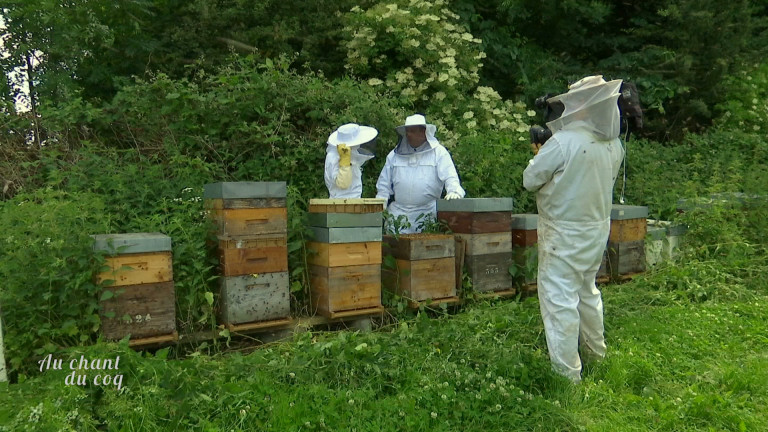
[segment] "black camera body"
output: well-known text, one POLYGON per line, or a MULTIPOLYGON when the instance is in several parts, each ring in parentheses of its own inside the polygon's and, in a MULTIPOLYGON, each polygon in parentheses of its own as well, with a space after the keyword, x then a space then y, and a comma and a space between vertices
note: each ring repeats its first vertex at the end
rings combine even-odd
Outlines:
MULTIPOLYGON (((547 100, 556 95, 549 93, 534 100, 534 105, 538 111, 544 111, 544 118, 545 124, 558 118, 561 116, 565 108, 561 102, 548 103, 547 100)), ((534 125, 529 130, 531 142, 537 144, 544 144, 552 135, 552 131, 545 127, 534 125)))
MULTIPOLYGON (((629 141, 630 133, 643 128, 643 114, 638 92, 636 87, 633 83, 627 82, 622 82, 620 89, 620 94, 618 101, 621 123, 620 132, 625 135, 625 140, 629 141)), ((535 107, 540 111, 544 112, 544 118, 545 124, 560 117, 564 110, 564 105, 558 101, 550 104, 546 101, 555 95, 549 94, 537 98, 534 102, 535 107)), ((530 137, 532 143, 543 145, 552 135, 552 131, 545 127, 534 125, 529 130, 530 137)))

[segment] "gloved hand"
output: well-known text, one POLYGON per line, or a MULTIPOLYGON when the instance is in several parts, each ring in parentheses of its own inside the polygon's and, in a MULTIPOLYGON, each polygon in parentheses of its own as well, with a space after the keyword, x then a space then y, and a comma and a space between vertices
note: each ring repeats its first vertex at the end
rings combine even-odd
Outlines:
POLYGON ((531 147, 533 151, 534 155, 537 155, 540 150, 543 144, 531 143, 531 147))
POLYGON ((457 193, 453 192, 448 192, 450 193, 447 193, 444 199, 446 200, 459 199, 462 197, 457 193))
POLYGON ((339 155, 340 159, 339 163, 340 167, 349 167, 351 164, 351 151, 349 147, 345 144, 338 144, 337 147, 337 151, 339 155))
POLYGON ((347 189, 351 186, 352 180, 352 171, 351 166, 347 165, 347 166, 340 166, 335 180, 335 184, 341 189, 347 189))

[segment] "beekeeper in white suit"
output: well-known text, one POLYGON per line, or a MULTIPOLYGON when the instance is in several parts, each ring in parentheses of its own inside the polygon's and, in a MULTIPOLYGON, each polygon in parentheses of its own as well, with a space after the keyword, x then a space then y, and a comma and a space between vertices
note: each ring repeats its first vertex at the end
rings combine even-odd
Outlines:
POLYGON ((606 354, 601 293, 596 287, 595 280, 609 236, 613 186, 625 152, 619 139, 620 117, 617 102, 621 80, 606 82, 599 76, 589 76, 571 85, 568 92, 549 99, 549 103, 561 102, 565 108, 561 117, 547 124, 554 134, 540 148, 534 147, 535 155, 524 172, 523 181, 525 189, 537 192, 538 222, 538 293, 549 353, 554 370, 576 382, 580 382, 582 365, 578 350, 581 341, 582 352, 602 359, 606 354))
POLYGON ((373 148, 378 131, 372 127, 350 123, 341 126, 329 136, 327 142, 324 177, 325 183, 328 189, 330 198, 362 198, 362 167, 366 162, 374 157, 373 148))
POLYGON ((395 217, 402 215, 406 216, 410 226, 399 231, 403 233, 412 233, 419 232, 419 216, 426 215, 436 218, 436 202, 446 189, 445 199, 456 199, 465 197, 465 192, 461 186, 457 172, 449 152, 443 147, 435 137, 436 127, 432 124, 428 124, 424 116, 419 113, 406 118, 405 124, 395 128, 399 136, 399 141, 395 148, 389 153, 377 183, 377 198, 389 199, 393 195, 394 199, 386 209, 395 217))

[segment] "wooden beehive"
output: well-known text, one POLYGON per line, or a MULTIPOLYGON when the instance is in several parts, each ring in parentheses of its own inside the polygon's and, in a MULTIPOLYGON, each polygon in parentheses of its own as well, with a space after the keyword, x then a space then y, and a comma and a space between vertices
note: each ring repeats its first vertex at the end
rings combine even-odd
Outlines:
POLYGON ((256 182, 243 181, 239 182, 222 182, 205 184, 203 196, 204 200, 216 199, 231 200, 246 199, 244 200, 257 199, 267 199, 272 198, 285 199, 287 195, 287 185, 285 181, 271 182, 256 182))
POLYGON ((645 237, 647 233, 647 224, 648 208, 644 206, 619 205, 614 204, 611 211, 611 227, 607 250, 607 273, 613 278, 617 278, 618 276, 644 272, 646 267, 645 248, 645 237))
POLYGON ((470 212, 474 213, 497 212, 511 212, 513 209, 513 198, 468 198, 449 200, 441 199, 437 201, 437 212, 470 212))
POLYGON ((381 213, 386 200, 375 198, 362 198, 356 199, 347 198, 343 199, 310 199, 309 208, 309 213, 353 213, 357 214, 364 213, 381 213))
POLYGON ((503 232, 510 232, 512 217, 512 212, 471 212, 449 211, 440 211, 437 215, 437 219, 444 222, 455 233, 474 234, 503 232))
POLYGON ((105 269, 96 276, 97 284, 112 280, 104 290, 109 293, 102 293, 101 307, 102 331, 107 339, 118 340, 130 334, 133 340, 172 335, 171 339, 176 339, 175 324, 175 293, 173 280, 171 238, 160 233, 94 234, 94 250, 118 255, 105 257, 105 269))
POLYGON ((251 323, 272 320, 289 317, 290 311, 289 279, 287 272, 274 272, 255 275, 230 276, 221 278, 219 302, 219 320, 226 324, 234 324, 251 323))
POLYGON ((160 233, 125 233, 123 234, 107 234, 93 235, 94 242, 93 247, 94 251, 101 251, 113 255, 105 257, 105 268, 96 277, 97 283, 101 283, 106 280, 113 280, 112 286, 121 286, 154 283, 168 282, 173 280, 171 238, 160 233))
POLYGON ((259 236, 233 238, 225 236, 218 236, 221 271, 224 276, 237 276, 258 273, 288 272, 287 249, 287 240, 286 236, 271 237, 259 236))
POLYGON ((468 272, 472 278, 473 290, 477 292, 504 291, 511 290, 514 288, 514 281, 509 268, 513 265, 513 253, 509 251, 507 252, 494 253, 475 255, 467 255, 465 259, 468 272))
POLYGON ((309 264, 327 267, 339 267, 372 264, 380 264, 382 261, 382 250, 380 242, 375 241, 371 242, 339 243, 334 244, 317 242, 307 242, 307 248, 308 252, 307 261, 309 264))
POLYGON ((629 242, 609 242, 607 251, 608 267, 608 272, 611 277, 615 278, 621 275, 626 275, 644 272, 646 268, 645 249, 645 239, 629 242))
POLYGON ((211 214, 216 224, 218 234, 231 237, 273 234, 287 235, 287 208, 258 208, 236 209, 228 209, 212 210, 211 214))
POLYGON ((396 269, 383 268, 382 272, 385 286, 391 291, 408 299, 413 302, 421 302, 429 299, 434 300, 456 297, 455 266, 455 258, 451 257, 415 260, 396 259, 396 269))
POLYGON ((644 206, 634 206, 614 204, 611 211, 611 224, 609 240, 613 242, 628 242, 641 240, 645 238, 647 231, 647 224, 648 208, 644 206))
POLYGON ((308 213, 308 224, 313 227, 332 228, 339 228, 382 227, 383 216, 380 208, 378 212, 370 213, 308 213))
POLYGON ((538 214, 512 214, 512 241, 515 246, 524 247, 529 247, 537 244, 537 234, 538 214))
POLYGON ((312 307, 318 313, 329 318, 335 318, 346 313, 365 312, 373 310, 379 311, 382 309, 381 302, 381 266, 377 264, 330 267, 314 265, 309 265, 312 303, 312 307))
POLYGON ((123 286, 154 283, 168 282, 173 280, 172 259, 172 254, 169 250, 168 252, 151 252, 119 255, 112 257, 105 257, 105 264, 108 268, 97 275, 97 283, 101 283, 107 280, 112 280, 115 282, 110 286, 123 286))
POLYGON ((666 231, 664 227, 648 224, 645 248, 646 267, 653 267, 666 260, 664 244, 666 240, 666 231))
POLYGON ((317 227, 313 226, 309 228, 312 230, 315 241, 325 243, 342 243, 365 242, 380 242, 382 238, 382 231, 381 227, 317 227))
POLYGON ((510 231, 505 232, 474 234, 456 234, 456 237, 465 239, 466 243, 466 252, 467 256, 492 254, 501 253, 512 253, 512 236, 510 231))
POLYGON ((613 242, 630 242, 644 239, 647 233, 647 220, 644 218, 634 218, 636 219, 612 220, 610 229, 609 240, 613 242))
POLYGON ((438 220, 444 221, 453 232, 467 234, 476 234, 500 232, 508 232, 511 227, 511 221, 513 202, 513 198, 467 198, 452 200, 437 200, 438 220))
POLYGON ((169 334, 175 332, 175 297, 174 282, 151 283, 111 288, 115 295, 109 299, 101 301, 102 332, 107 340, 119 340, 130 333, 131 339, 150 337, 169 334))
POLYGON ((398 259, 409 260, 419 260, 452 257, 455 257, 455 240, 452 235, 440 234, 421 234, 402 234, 398 236, 388 235, 383 236, 382 240, 383 254, 392 256, 398 259))
POLYGON ((332 319, 364 315, 384 311, 381 302, 381 248, 383 199, 311 199, 308 220, 315 240, 307 243, 307 261, 310 265, 310 288, 313 308, 317 313, 332 319))
POLYGON ((204 207, 208 210, 241 209, 264 208, 286 208, 286 198, 235 198, 231 199, 213 198, 204 200, 204 207))

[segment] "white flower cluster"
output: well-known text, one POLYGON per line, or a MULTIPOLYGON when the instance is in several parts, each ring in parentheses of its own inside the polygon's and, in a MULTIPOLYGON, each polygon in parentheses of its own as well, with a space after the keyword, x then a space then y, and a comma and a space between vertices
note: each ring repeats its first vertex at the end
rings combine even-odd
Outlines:
POLYGON ((487 55, 478 47, 483 41, 471 35, 459 20, 459 16, 447 8, 445 0, 389 0, 365 10, 355 6, 347 16, 349 24, 344 30, 346 35, 347 69, 380 92, 398 96, 410 104, 427 104, 426 113, 438 128, 438 137, 443 145, 450 148, 458 143, 462 136, 472 136, 488 129, 505 131, 521 140, 527 140, 527 132, 535 112, 526 109, 524 104, 505 100, 491 87, 479 86, 479 72, 487 55), (440 123, 441 117, 450 124, 440 123))
POLYGON ((349 16, 350 25, 344 29, 346 35, 347 63, 346 68, 356 75, 367 78, 368 83, 373 86, 385 84, 383 91, 389 90, 413 102, 420 100, 427 101, 433 99, 454 103, 477 84, 479 77, 477 73, 481 65, 477 62, 485 56, 476 47, 482 41, 475 38, 458 23, 458 15, 445 8, 445 0, 397 0, 391 3, 380 3, 366 11, 356 7, 351 10, 349 16), (393 50, 398 56, 386 56, 393 50))

